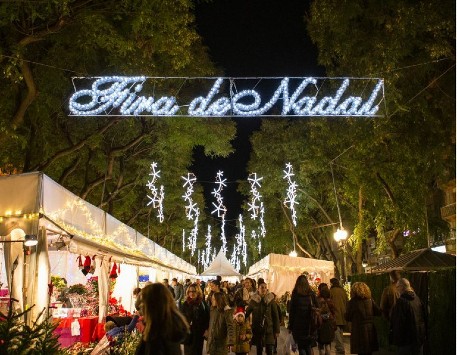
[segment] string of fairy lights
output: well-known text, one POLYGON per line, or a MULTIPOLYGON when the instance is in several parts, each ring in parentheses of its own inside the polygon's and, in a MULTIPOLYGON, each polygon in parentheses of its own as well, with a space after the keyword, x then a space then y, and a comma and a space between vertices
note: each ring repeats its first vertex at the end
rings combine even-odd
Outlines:
MULTIPOLYGON (((197 250, 197 241, 199 229, 199 223, 200 209, 193 199, 194 185, 198 182, 197 177, 191 171, 185 176, 180 176, 184 182, 182 186, 185 191, 182 197, 184 201, 186 218, 194 223, 188 235, 186 229, 182 229, 182 252, 189 250, 192 257, 197 252, 198 262, 206 269, 216 257, 217 252, 216 247, 212 245, 213 235, 211 225, 207 225, 204 248, 197 250)), ((251 220, 259 222, 250 229, 250 236, 252 244, 256 246, 259 256, 262 250, 262 242, 267 234, 264 218, 265 214, 264 204, 260 193, 263 177, 258 176, 257 173, 250 173, 247 180, 250 185, 250 198, 247 205, 251 220)), ((210 213, 220 218, 220 233, 218 237, 222 243, 221 250, 225 256, 228 251, 225 227, 227 208, 224 203, 223 194, 224 189, 227 185, 227 180, 224 176, 223 171, 218 171, 214 182, 216 186, 211 193, 215 199, 212 203, 213 209, 210 213)), ((165 194, 163 185, 156 185, 160 177, 160 171, 157 163, 153 162, 151 166, 150 179, 146 185, 151 192, 147 196, 149 200, 147 204, 157 211, 157 217, 162 224, 164 220, 163 205, 165 194)), ((248 244, 246 240, 246 229, 241 213, 238 218, 238 232, 235 236, 235 241, 230 258, 231 263, 238 272, 242 265, 247 266, 248 260, 248 244)), ((293 179, 294 175, 292 163, 286 163, 283 179, 287 180, 287 187, 283 204, 290 210, 293 225, 297 226, 297 214, 295 208, 297 204, 297 184, 293 179)))

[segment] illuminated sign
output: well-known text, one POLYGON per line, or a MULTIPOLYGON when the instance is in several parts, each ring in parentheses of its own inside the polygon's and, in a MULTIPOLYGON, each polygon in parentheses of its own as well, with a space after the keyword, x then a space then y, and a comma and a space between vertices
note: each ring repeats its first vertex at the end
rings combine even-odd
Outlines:
POLYGON ((380 116, 379 107, 384 98, 384 80, 376 78, 318 78, 311 77, 293 78, 164 78, 111 76, 92 78, 73 78, 75 90, 69 101, 69 109, 72 116, 184 116, 207 117, 240 116, 246 117, 259 116, 348 116, 371 117, 380 116), (76 89, 89 80, 93 83, 89 89, 76 89), (205 96, 191 96, 202 90, 201 86, 207 87, 205 96), (142 95, 143 91, 152 91, 152 96, 142 95), (162 94, 163 91, 175 91, 174 95, 162 94), (358 92, 357 96, 348 92, 358 92))

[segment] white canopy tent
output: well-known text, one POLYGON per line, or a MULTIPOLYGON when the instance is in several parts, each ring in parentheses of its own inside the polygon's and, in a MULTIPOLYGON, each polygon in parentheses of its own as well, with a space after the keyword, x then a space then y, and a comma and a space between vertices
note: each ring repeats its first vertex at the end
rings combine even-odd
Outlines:
POLYGON ((241 277, 242 275, 238 272, 235 269, 229 261, 224 254, 222 250, 221 250, 213 261, 205 271, 200 276, 220 276, 224 277, 231 276, 241 277))
MULTIPOLYGON (((43 272, 47 274, 47 283, 50 283, 50 274, 66 277, 70 284, 81 283, 84 279, 82 273, 77 270, 75 262, 77 256, 96 256, 99 268, 99 282, 104 283, 108 278, 108 273, 100 271, 110 269, 110 263, 116 262, 129 275, 129 279, 138 280, 138 271, 140 267, 154 270, 153 274, 157 279, 173 277, 185 278, 196 275, 196 268, 116 219, 102 210, 81 199, 40 172, 24 174, 0 177, 0 240, 7 241, 12 239, 11 230, 20 228, 27 234, 38 235, 40 242, 52 245, 57 239, 63 243, 64 250, 56 251, 38 247, 32 249, 32 254, 24 257, 22 250, 22 243, 4 243, 4 273, 0 267, 0 282, 8 284, 13 298, 25 301, 19 303, 21 310, 24 304, 48 304, 48 293, 40 292, 46 288, 43 272), (18 256, 18 265, 14 271, 14 282, 11 282, 12 266, 18 256), (33 266, 34 270, 25 269, 24 265, 33 266), (76 273, 79 277, 68 277, 72 273, 76 273)), ((130 308, 132 289, 121 285, 122 271, 113 294, 121 296, 125 310, 130 308)), ((100 300, 100 310, 107 309, 107 296, 100 300)), ((104 313, 100 311, 100 318, 104 313)))
POLYGON ((291 292, 299 275, 306 271, 311 274, 313 278, 319 278, 322 282, 329 283, 329 280, 334 277, 334 263, 330 261, 307 258, 299 257, 291 257, 287 255, 275 254, 269 254, 249 268, 248 276, 257 280, 262 277, 268 285, 269 290, 280 297, 287 291, 291 292))

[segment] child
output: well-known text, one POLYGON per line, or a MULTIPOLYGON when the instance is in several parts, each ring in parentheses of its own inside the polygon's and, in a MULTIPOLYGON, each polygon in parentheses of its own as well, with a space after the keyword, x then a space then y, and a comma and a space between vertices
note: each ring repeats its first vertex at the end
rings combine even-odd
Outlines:
POLYGON ((245 315, 242 307, 238 307, 234 313, 235 335, 235 342, 233 350, 237 355, 247 355, 250 351, 250 341, 252 337, 252 332, 250 324, 245 319, 245 315))

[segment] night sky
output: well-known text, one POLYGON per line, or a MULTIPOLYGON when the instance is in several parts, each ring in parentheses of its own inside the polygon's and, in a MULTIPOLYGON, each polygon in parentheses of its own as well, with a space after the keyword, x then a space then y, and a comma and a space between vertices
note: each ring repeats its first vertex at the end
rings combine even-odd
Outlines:
MULTIPOLYGON (((305 17, 308 11, 309 2, 301 0, 215 0, 211 2, 197 2, 195 10, 198 31, 209 50, 210 57, 216 65, 224 71, 226 77, 249 77, 324 76, 324 70, 316 65, 317 51, 308 37, 306 30, 305 17)), ((193 170, 199 181, 203 182, 208 207, 213 199, 210 193, 216 185, 204 182, 215 181, 217 170, 222 170, 229 184, 223 191, 224 202, 228 209, 226 217, 226 232, 228 236, 237 232, 231 228, 236 226, 236 220, 241 211, 242 197, 237 191, 237 181, 247 179, 248 173, 246 167, 249 157, 250 148, 249 138, 252 132, 260 127, 261 118, 234 118, 237 125, 237 137, 233 142, 236 152, 225 159, 213 159, 204 157, 202 150, 197 150, 193 170)))

